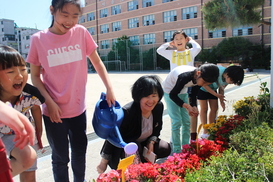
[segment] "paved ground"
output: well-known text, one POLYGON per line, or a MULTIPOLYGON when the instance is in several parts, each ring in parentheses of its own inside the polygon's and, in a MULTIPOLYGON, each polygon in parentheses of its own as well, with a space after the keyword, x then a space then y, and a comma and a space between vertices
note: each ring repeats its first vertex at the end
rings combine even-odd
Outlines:
MULTIPOLYGON (((87 130, 89 142, 88 141, 87 159, 86 180, 91 182, 91 179, 95 179, 99 176, 96 171, 96 167, 100 161, 100 157, 99 153, 102 145, 104 141, 96 136, 92 127, 92 117, 95 103, 99 100, 100 94, 101 92, 105 92, 105 89, 98 75, 94 73, 88 74, 87 95, 87 112, 88 126, 87 130)), ((242 99, 246 96, 255 96, 259 94, 260 78, 262 82, 266 82, 270 83, 270 74, 267 70, 267 72, 258 72, 259 78, 254 76, 255 72, 247 73, 244 82, 240 87, 234 86, 229 85, 225 91, 226 93, 227 107, 224 113, 219 109, 219 115, 225 114, 226 115, 234 114, 234 111, 232 110, 232 106, 237 100, 242 99)), ((130 89, 135 80, 141 76, 147 74, 155 74, 162 78, 162 80, 167 76, 168 72, 166 71, 159 72, 129 72, 123 73, 117 72, 109 74, 113 85, 117 100, 122 105, 123 105, 131 101, 130 89)), ((47 141, 44 132, 43 137, 43 141, 46 151, 43 155, 39 153, 38 165, 38 169, 36 173, 37 177, 37 182, 54 182, 53 177, 51 169, 51 151, 47 141)), ((165 140, 170 140, 171 127, 170 120, 165 107, 164 124, 163 129, 161 133, 161 138, 165 140)), ((14 181, 19 182, 19 178, 15 176, 14 181)), ((71 181, 73 181, 71 169, 70 171, 71 181)), ((270 88, 270 85, 267 87, 270 88)))

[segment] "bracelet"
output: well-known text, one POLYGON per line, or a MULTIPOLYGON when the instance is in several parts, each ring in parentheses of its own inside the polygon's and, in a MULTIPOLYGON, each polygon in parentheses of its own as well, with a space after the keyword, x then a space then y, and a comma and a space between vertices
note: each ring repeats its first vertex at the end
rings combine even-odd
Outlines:
POLYGON ((155 144, 155 141, 151 140, 150 143, 155 144))

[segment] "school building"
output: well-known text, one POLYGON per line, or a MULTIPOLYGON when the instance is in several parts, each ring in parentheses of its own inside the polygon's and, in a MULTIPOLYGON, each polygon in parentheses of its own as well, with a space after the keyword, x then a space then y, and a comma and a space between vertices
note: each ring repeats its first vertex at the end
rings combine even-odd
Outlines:
MULTIPOLYGON (((105 55, 112 49, 112 44, 116 42, 118 37, 127 36, 134 46, 138 47, 142 50, 159 47, 163 43, 171 41, 173 33, 178 30, 183 30, 200 44, 203 49, 208 49, 222 41, 225 38, 239 36, 249 39, 253 43, 268 45, 271 45, 271 27, 268 25, 259 24, 232 28, 227 28, 212 30, 206 29, 202 19, 203 19, 201 11, 202 7, 208 0, 85 0, 85 6, 79 23, 86 27, 98 44, 101 56, 105 55)), ((265 21, 271 21, 271 0, 265 0, 265 2, 261 9, 262 16, 265 21)))

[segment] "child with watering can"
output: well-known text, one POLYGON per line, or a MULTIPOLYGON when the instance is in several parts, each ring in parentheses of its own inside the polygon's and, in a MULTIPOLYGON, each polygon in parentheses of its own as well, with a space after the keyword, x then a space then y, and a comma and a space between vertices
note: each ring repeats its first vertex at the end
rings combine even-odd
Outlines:
MULTIPOLYGON (((138 150, 137 152, 141 162, 147 162, 143 155, 144 146, 148 148, 148 153, 152 152, 156 154, 156 158, 165 158, 171 154, 171 147, 168 142, 164 141, 159 138, 163 123, 162 119, 164 107, 161 101, 163 94, 163 90, 161 86, 160 81, 158 77, 154 75, 146 75, 139 78, 133 85, 131 89, 133 101, 123 106, 124 116, 119 128, 121 136, 126 143, 135 142, 138 146, 138 150)), ((102 158, 100 163, 97 167, 98 173, 103 173, 109 164, 111 169, 117 169, 120 159, 124 158, 126 157, 123 148, 117 147, 107 140, 106 139, 100 154, 102 158)))

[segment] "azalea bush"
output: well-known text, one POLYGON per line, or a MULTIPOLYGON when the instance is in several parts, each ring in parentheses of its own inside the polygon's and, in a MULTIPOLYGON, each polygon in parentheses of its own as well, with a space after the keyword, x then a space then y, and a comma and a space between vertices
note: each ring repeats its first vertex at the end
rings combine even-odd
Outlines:
MULTIPOLYGON (((97 178, 97 182, 121 182, 121 171, 112 170, 107 173, 105 173, 99 174, 101 175, 97 178)), ((94 179, 93 182, 95 181, 94 179)))
MULTIPOLYGON (((212 156, 219 156, 225 150, 220 143, 219 145, 213 141, 205 139, 200 139, 188 145, 184 145, 182 152, 177 154, 175 153, 167 158, 166 161, 160 164, 145 163, 135 164, 129 165, 125 172, 125 177, 126 181, 131 182, 180 182, 184 181, 186 174, 199 169, 204 161, 206 161, 212 156)), ((109 173, 104 173, 99 176, 97 180, 98 182, 119 181, 121 178, 120 173, 112 169, 109 173)))

